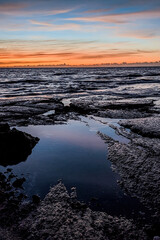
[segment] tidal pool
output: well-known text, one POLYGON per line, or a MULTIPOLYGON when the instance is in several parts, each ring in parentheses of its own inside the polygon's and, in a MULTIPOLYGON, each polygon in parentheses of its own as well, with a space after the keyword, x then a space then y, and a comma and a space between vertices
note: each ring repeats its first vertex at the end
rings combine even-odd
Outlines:
MULTIPOLYGON (((119 178, 118 174, 114 173, 111 168, 111 163, 107 159, 107 146, 97 134, 98 130, 117 140, 125 143, 129 143, 129 140, 116 134, 114 129, 113 129, 106 123, 111 123, 117 125, 117 121, 106 119, 102 121, 100 118, 81 117, 81 121, 71 120, 66 124, 62 125, 17 127, 20 130, 29 133, 40 138, 39 142, 35 147, 27 160, 16 165, 12 166, 13 172, 19 176, 23 174, 26 179, 24 186, 25 193, 30 197, 34 194, 38 194, 43 198, 48 192, 50 187, 56 184, 59 179, 61 179, 68 189, 74 186, 77 188, 78 199, 89 204, 92 209, 105 211, 113 215, 122 215, 132 217, 138 215, 143 208, 137 199, 125 195, 116 182, 119 178)), ((0 167, 0 170, 2 171, 6 168, 0 167)))

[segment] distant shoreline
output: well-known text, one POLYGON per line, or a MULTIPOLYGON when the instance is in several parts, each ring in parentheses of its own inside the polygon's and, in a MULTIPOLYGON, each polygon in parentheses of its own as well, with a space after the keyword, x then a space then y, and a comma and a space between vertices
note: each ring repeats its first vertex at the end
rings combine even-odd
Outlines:
POLYGON ((0 67, 0 69, 24 69, 22 68, 31 69, 42 69, 44 68, 49 69, 53 68, 54 69, 65 68, 63 69, 70 68, 141 68, 146 67, 153 68, 160 67, 160 63, 156 65, 136 65, 138 66, 134 65, 109 65, 103 66, 101 65, 97 66, 99 65, 94 65, 80 66, 76 65, 78 66, 68 66, 70 65, 62 66, 12 66, 0 67))

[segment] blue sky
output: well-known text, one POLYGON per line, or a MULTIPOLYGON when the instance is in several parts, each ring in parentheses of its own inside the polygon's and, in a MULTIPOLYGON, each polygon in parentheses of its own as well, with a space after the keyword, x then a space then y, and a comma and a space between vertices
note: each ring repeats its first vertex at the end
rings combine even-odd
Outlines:
POLYGON ((141 62, 160 61, 160 43, 160 1, 155 0, 151 1, 145 0, 134 1, 116 0, 108 1, 104 0, 94 1, 96 0, 89 1, 65 0, 53 1, 55 0, 38 1, 34 0, 30 1, 9 1, 0 0, 0 66, 14 65, 58 64, 64 63, 71 64, 85 64, 123 62, 141 62))

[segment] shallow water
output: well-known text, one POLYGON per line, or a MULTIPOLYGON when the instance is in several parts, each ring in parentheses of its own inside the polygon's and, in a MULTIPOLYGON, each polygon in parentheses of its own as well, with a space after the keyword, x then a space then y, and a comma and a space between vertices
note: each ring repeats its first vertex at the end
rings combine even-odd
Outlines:
MULTIPOLYGON (((97 134, 98 130, 121 142, 128 143, 129 140, 116 134, 114 129, 110 128, 106 123, 111 123, 116 125, 118 120, 104 119, 99 118, 95 119, 87 117, 82 117, 80 121, 70 120, 66 125, 37 126, 19 127, 18 129, 29 133, 40 138, 40 140, 33 150, 32 153, 25 162, 22 162, 17 165, 13 166, 13 173, 21 176, 22 173, 26 179, 24 186, 24 190, 27 195, 31 197, 34 194, 38 194, 43 198, 48 192, 50 187, 54 185, 61 178, 68 189, 74 186, 77 188, 78 199, 88 203, 94 210, 103 210, 113 215, 122 215, 132 217, 139 215, 139 212, 144 209, 138 201, 138 200, 125 195, 116 182, 119 178, 118 174, 114 173, 111 168, 111 164, 107 159, 107 146, 97 134)), ((4 167, 0 167, 0 171, 4 171, 4 167)))

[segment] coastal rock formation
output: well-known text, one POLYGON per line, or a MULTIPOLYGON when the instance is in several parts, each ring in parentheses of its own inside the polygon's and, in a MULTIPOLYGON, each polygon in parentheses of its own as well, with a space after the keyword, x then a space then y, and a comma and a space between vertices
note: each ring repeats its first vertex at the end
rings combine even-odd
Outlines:
POLYGON ((8 168, 8 173, 0 174, 0 239, 7 240, 24 240, 81 239, 131 240, 149 240, 158 240, 160 235, 159 229, 160 203, 160 164, 159 160, 160 152, 160 117, 160 89, 159 82, 160 70, 156 68, 114 69, 99 68, 91 69, 37 69, 1 69, 0 73, 1 79, 0 121, 5 124, 0 124, 0 164, 4 166, 15 164, 25 160, 39 140, 30 135, 9 127, 9 126, 44 125, 48 125, 65 122, 69 119, 77 119, 81 114, 86 115, 90 114, 94 116, 126 119, 120 122, 121 128, 117 125, 113 127, 117 132, 130 139, 128 145, 113 140, 105 135, 100 134, 107 144, 109 156, 113 169, 119 173, 121 178, 119 183, 124 191, 132 196, 136 196, 146 206, 150 209, 148 228, 143 220, 142 225, 137 225, 139 219, 136 219, 136 223, 131 220, 124 218, 110 216, 106 213, 93 211, 84 204, 77 201, 75 190, 70 195, 62 183, 53 187, 43 201, 36 195, 32 195, 32 203, 24 204, 25 195, 21 193, 25 178, 18 178, 8 168), (130 128, 131 131, 127 131, 124 127, 130 128), (63 104, 64 99, 68 104, 63 104), (144 234, 147 229, 147 236, 144 234))
MULTIPOLYGON (((103 134, 99 135, 105 140, 108 145, 108 156, 113 165, 113 168, 117 170, 121 177, 121 184, 125 191, 130 194, 139 198, 142 202, 146 204, 150 207, 153 207, 157 212, 160 208, 160 188, 159 190, 160 182, 160 169, 159 154, 157 157, 157 151, 155 155, 155 153, 149 149, 145 148, 140 145, 132 143, 133 142, 126 144, 120 143, 103 134)), ((143 142, 149 143, 143 138, 143 142)))
POLYGON ((34 137, 29 134, 19 131, 16 129, 15 128, 11 129, 10 128, 8 124, 1 124, 0 127, 0 164, 4 166, 17 164, 18 163, 22 161, 25 161, 28 156, 29 155, 30 155, 34 146, 38 143, 39 139, 36 137, 34 137))
POLYGON ((132 99, 120 96, 113 96, 109 95, 90 96, 86 96, 82 97, 78 95, 72 95, 72 98, 69 98, 69 94, 65 99, 59 98, 39 99, 16 101, 15 99, 3 101, 0 101, 0 119, 2 123, 8 123, 12 126, 19 125, 44 125, 48 124, 48 125, 65 122, 69 119, 75 119, 78 114, 92 114, 98 116, 114 118, 121 118, 125 119, 140 118, 149 117, 158 114, 155 108, 154 99, 142 99, 136 97, 132 99), (65 100, 70 102, 65 106, 65 100))
POLYGON ((76 99, 71 100, 70 108, 82 114, 84 113, 88 113, 96 115, 101 117, 120 118, 127 118, 125 119, 136 118, 148 117, 151 115, 150 110, 154 105, 154 104, 153 100, 147 100, 149 99, 144 100, 140 99, 120 99, 122 98, 116 99, 106 96, 99 96, 99 97, 92 98, 94 97, 88 97, 76 99))
POLYGON ((153 138, 160 138, 160 117, 147 117, 149 118, 144 118, 136 119, 126 120, 120 121, 120 124, 125 127, 130 128, 132 131, 137 133, 143 136, 153 138))
POLYGON ((137 227, 133 220, 129 220, 123 217, 114 217, 102 212, 97 212, 93 211, 84 203, 78 201, 77 198, 76 189, 72 187, 70 195, 64 186, 61 182, 49 190, 49 192, 41 203, 39 197, 34 195, 32 198, 32 202, 24 202, 25 196, 21 191, 17 194, 12 183, 12 179, 19 179, 13 174, 11 169, 7 169, 7 175, 0 173, 0 207, 1 211, 0 218, 0 239, 7 240, 31 240, 62 239, 78 240, 80 239, 89 240, 126 240, 130 239, 141 240, 149 240, 143 229, 137 227))
POLYGON ((100 212, 94 212, 83 203, 76 200, 75 188, 70 196, 63 183, 60 183, 53 187, 50 191, 35 212, 34 212, 20 224, 20 228, 24 239, 28 240, 33 239, 31 240, 62 239, 77 240, 81 239, 94 240, 119 240, 121 239, 126 240, 130 239, 139 240, 143 239, 144 240, 148 239, 143 231, 137 229, 133 221, 122 218, 112 217, 106 213, 100 212))
POLYGON ((159 221, 160 211, 160 160, 159 162, 160 149, 159 126, 160 122, 158 117, 156 118, 147 118, 128 120, 121 120, 119 123, 123 126, 130 128, 133 131, 127 131, 123 128, 118 130, 116 126, 116 131, 131 140, 128 144, 121 143, 112 139, 106 135, 99 132, 99 134, 103 140, 107 143, 108 149, 108 159, 111 161, 113 170, 119 173, 120 177, 121 177, 119 183, 122 188, 125 192, 133 197, 137 197, 152 213, 150 215, 150 222, 154 223, 151 228, 153 232, 160 235, 159 227, 160 223, 159 221), (135 132, 139 134, 133 133, 135 132))

